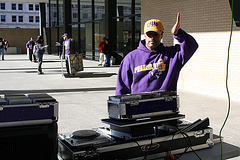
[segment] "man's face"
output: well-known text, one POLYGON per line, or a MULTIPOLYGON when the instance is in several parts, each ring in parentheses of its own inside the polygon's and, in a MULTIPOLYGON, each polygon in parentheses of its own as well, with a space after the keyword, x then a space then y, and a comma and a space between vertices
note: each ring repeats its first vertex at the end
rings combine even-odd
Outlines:
POLYGON ((146 47, 150 50, 152 51, 153 50, 157 48, 160 44, 162 38, 162 34, 159 35, 158 33, 153 31, 150 31, 144 34, 146 43, 146 47))

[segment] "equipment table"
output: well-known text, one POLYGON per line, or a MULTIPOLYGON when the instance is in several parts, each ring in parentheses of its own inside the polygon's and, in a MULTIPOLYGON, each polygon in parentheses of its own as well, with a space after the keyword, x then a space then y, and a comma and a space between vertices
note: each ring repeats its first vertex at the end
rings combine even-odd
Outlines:
MULTIPOLYGON (((197 154, 201 159, 202 160, 220 160, 221 158, 221 145, 222 144, 218 143, 213 146, 214 147, 202 149, 200 150, 196 150, 196 154, 192 151, 183 154, 180 159, 183 160, 197 160, 199 159, 196 155, 197 154)), ((232 158, 235 160, 240 159, 240 148, 238 147, 225 142, 223 142, 223 159, 226 160, 231 160, 232 158), (234 158, 239 157, 236 159, 234 158)), ((154 158, 154 160, 166 160, 163 158, 154 158)), ((58 155, 58 160, 64 160, 63 158, 58 155)), ((150 155, 147 159, 152 159, 150 155)), ((137 160, 135 159, 130 159, 133 160, 137 160)))
MULTIPOLYGON (((220 160, 221 158, 221 145, 222 144, 218 143, 213 146, 213 147, 195 151, 197 154, 201 159, 202 160, 220 160)), ((223 159, 226 160, 226 159, 230 160, 232 158, 239 157, 240 160, 240 148, 238 147, 225 142, 223 142, 223 159)), ((194 152, 188 152, 184 154, 183 154, 180 159, 183 160, 197 160, 199 159, 195 154, 194 152)), ((161 159, 155 159, 158 160, 164 160, 164 158, 159 158, 161 159)))

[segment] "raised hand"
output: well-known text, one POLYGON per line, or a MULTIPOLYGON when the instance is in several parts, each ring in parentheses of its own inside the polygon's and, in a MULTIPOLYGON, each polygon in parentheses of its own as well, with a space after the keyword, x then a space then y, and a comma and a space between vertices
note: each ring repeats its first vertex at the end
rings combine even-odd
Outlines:
POLYGON ((177 18, 176 22, 171 31, 172 33, 172 34, 176 35, 178 33, 180 26, 180 14, 178 11, 177 18))

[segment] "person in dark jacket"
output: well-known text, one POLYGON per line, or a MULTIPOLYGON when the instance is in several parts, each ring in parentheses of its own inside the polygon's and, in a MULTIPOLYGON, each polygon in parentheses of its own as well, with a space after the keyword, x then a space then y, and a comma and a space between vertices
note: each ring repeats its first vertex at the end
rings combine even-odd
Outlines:
POLYGON ((3 41, 5 45, 5 51, 6 53, 9 46, 9 44, 8 40, 4 39, 3 40, 3 41))
POLYGON ((4 59, 4 52, 5 44, 2 38, 0 36, 0 54, 2 58, 3 61, 4 59))
POLYGON ((103 66, 107 67, 110 67, 110 63, 111 51, 111 47, 109 41, 109 39, 105 39, 105 44, 102 51, 104 53, 105 57, 105 65, 103 66))
POLYGON ((188 34, 180 28, 180 13, 178 13, 176 22, 171 31, 173 35, 173 38, 177 39, 179 43, 174 46, 166 47, 160 42, 163 36, 164 30, 161 21, 156 19, 152 19, 146 22, 144 28, 144 33, 145 39, 140 41, 139 45, 137 49, 129 53, 123 60, 120 65, 118 74, 116 90, 115 95, 119 95, 137 93, 143 92, 160 91, 177 91, 177 83, 180 72, 182 68, 192 56, 197 49, 198 45, 194 38, 188 34))
POLYGON ((44 74, 42 71, 42 67, 43 55, 45 52, 45 48, 46 48, 49 46, 47 45, 44 46, 43 44, 43 40, 42 36, 38 36, 36 40, 36 42, 34 46, 34 50, 33 48, 34 53, 37 57, 38 61, 38 75, 44 74))

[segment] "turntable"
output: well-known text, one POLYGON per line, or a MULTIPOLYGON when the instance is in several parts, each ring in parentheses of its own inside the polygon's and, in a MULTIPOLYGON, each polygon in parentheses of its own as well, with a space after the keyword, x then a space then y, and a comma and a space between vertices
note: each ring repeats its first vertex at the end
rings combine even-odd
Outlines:
POLYGON ((97 129, 87 130, 79 130, 72 133, 63 134, 59 134, 58 141, 58 152, 61 157, 64 157, 64 160, 71 159, 80 159, 90 157, 98 157, 98 153, 97 148, 98 148, 111 145, 116 143, 114 139, 109 135, 101 131, 104 128, 95 128, 97 129))
POLYGON ((62 140, 66 141, 70 146, 74 147, 89 146, 95 145, 100 145, 105 143, 112 142, 113 140, 113 138, 106 134, 105 134, 98 129, 93 129, 91 130, 79 130, 69 134, 59 134, 59 138, 62 140))

